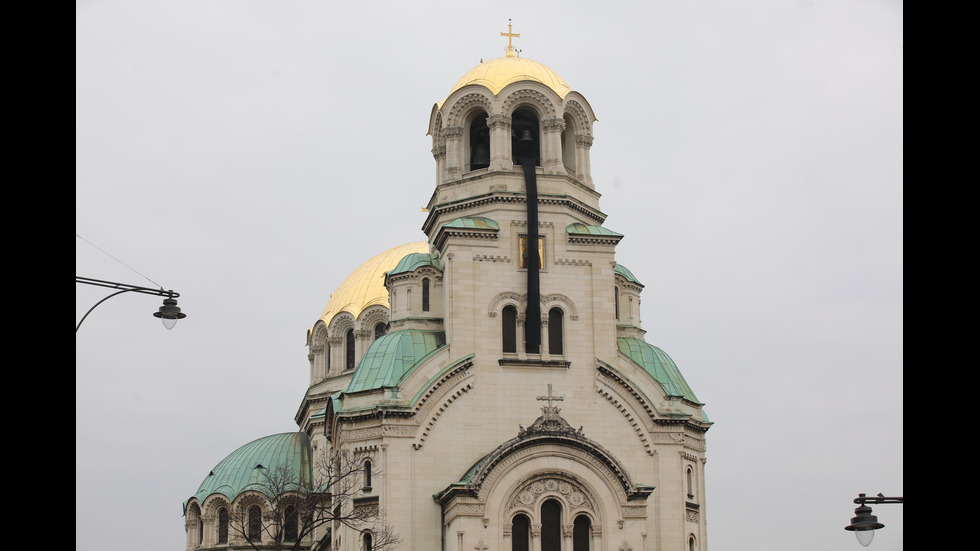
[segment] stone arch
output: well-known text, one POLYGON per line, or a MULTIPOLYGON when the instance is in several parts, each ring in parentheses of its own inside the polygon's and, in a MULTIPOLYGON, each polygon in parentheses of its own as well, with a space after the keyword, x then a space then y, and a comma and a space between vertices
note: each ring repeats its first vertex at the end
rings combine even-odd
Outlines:
POLYGON ((540 506, 548 499, 555 499, 562 504, 562 524, 570 524, 573 519, 580 514, 586 515, 594 524, 601 521, 602 515, 599 507, 600 501, 595 490, 583 480, 567 472, 555 471, 543 471, 528 476, 509 487, 500 512, 504 521, 522 512, 532 519, 540 518, 540 506))
POLYGON ((529 88, 519 88, 507 94, 503 99, 501 105, 501 111, 503 114, 510 115, 516 110, 523 107, 533 110, 541 121, 548 119, 552 119, 557 117, 557 111, 554 103, 550 98, 540 91, 529 88))
POLYGON ((474 91, 459 97, 459 98, 453 101, 445 118, 444 123, 446 127, 464 127, 467 118, 471 115, 473 111, 482 110, 486 112, 488 116, 494 114, 492 103, 492 99, 487 92, 478 91, 474 91))
POLYGON ((329 346, 328 339, 328 329, 326 323, 322 320, 318 320, 310 332, 309 344, 309 356, 311 372, 311 383, 315 381, 323 379, 327 374, 328 370, 329 346))
POLYGON ((543 295, 541 298, 541 311, 546 312, 552 308, 557 307, 562 309, 567 315, 570 320, 578 320, 578 309, 574 302, 566 295, 558 293, 543 295))
MULTIPOLYGON (((570 120, 574 126, 576 134, 583 135, 592 135, 592 126, 590 118, 585 109, 580 103, 574 100, 566 100, 564 108, 564 117, 570 120)), ((574 134, 572 137, 574 144, 574 134)))
POLYGON ((494 298, 492 298, 488 306, 488 317, 496 317, 499 312, 507 305, 512 305, 516 307, 519 313, 523 311, 525 307, 527 298, 526 295, 508 291, 498 293, 494 298))
POLYGON ((332 318, 328 326, 328 335, 331 337, 344 337, 348 329, 353 329, 355 325, 355 318, 350 312, 342 311, 332 318))
POLYGON ((365 329, 373 330, 376 324, 381 322, 386 323, 389 321, 390 314, 388 308, 382 305, 372 305, 362 312, 357 321, 360 328, 365 329))

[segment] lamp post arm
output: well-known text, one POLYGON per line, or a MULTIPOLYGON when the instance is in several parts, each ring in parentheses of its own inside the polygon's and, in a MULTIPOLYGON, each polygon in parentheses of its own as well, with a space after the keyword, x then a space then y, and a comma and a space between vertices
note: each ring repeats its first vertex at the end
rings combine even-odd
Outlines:
POLYGON ((852 501, 857 504, 865 504, 869 503, 874 504, 897 504, 895 503, 904 504, 904 497, 886 497, 879 493, 877 496, 866 497, 865 493, 860 495, 852 501))
MULTIPOLYGON (((110 298, 128 292, 133 292, 154 295, 172 299, 180 296, 179 293, 169 290, 157 289, 108 281, 76 276, 76 283, 116 289, 120 290, 105 297, 92 306, 81 319, 76 326, 76 334, 82 323, 95 308, 110 298)), ((176 300, 172 303, 176 306, 176 300)), ((165 299, 164 304, 168 304, 165 299)))
POLYGON ((76 276, 76 283, 126 290, 140 293, 172 298, 180 297, 180 294, 174 291, 144 287, 114 282, 76 276))
POLYGON ((99 301, 89 309, 76 326, 76 334, 80 326, 91 312, 99 305, 109 299, 120 294, 128 292, 133 291, 132 289, 126 289, 110 294, 99 301))

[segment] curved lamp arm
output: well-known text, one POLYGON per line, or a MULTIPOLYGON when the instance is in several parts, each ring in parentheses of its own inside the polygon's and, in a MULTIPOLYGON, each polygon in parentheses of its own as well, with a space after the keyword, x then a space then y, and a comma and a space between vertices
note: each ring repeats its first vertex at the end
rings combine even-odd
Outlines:
POLYGON ((165 297, 162 306, 152 315, 162 319, 164 325, 168 330, 173 328, 177 320, 185 318, 186 314, 181 313, 175 297, 180 297, 179 293, 169 290, 157 289, 120 283, 76 276, 76 283, 119 289, 120 290, 107 296, 99 301, 89 309, 76 326, 76 333, 86 318, 96 307, 110 298, 128 292, 134 292, 165 297))

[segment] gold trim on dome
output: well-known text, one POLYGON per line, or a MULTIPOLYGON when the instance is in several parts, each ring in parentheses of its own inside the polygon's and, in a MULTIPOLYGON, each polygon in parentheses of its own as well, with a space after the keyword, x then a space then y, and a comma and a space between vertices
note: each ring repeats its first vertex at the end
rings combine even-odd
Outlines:
POLYGON ((384 285, 384 274, 396 267, 399 261, 406 256, 413 253, 429 253, 429 242, 422 241, 407 244, 392 248, 368 260, 346 278, 331 296, 320 318, 328 325, 334 316, 343 311, 351 313, 356 319, 362 311, 370 306, 378 304, 389 307, 388 292, 384 285))
POLYGON ((450 92, 447 98, 462 87, 473 84, 485 86, 496 96, 506 85, 525 80, 536 81, 548 87, 562 99, 572 90, 563 79, 551 69, 543 64, 527 58, 517 57, 500 57, 480 64, 458 80, 450 92))

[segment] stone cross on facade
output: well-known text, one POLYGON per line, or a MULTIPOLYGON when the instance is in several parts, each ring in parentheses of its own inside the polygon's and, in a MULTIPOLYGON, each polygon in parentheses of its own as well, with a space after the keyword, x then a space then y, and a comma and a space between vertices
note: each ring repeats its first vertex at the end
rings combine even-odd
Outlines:
POLYGON ((549 383, 547 386, 548 390, 548 396, 538 396, 536 399, 539 401, 548 401, 548 408, 551 409, 552 407, 552 401, 563 401, 563 397, 554 397, 552 394, 552 384, 549 383))
POLYGON ((490 548, 482 539, 475 547, 474 545, 474 549, 478 551, 486 551, 490 549, 490 548))

